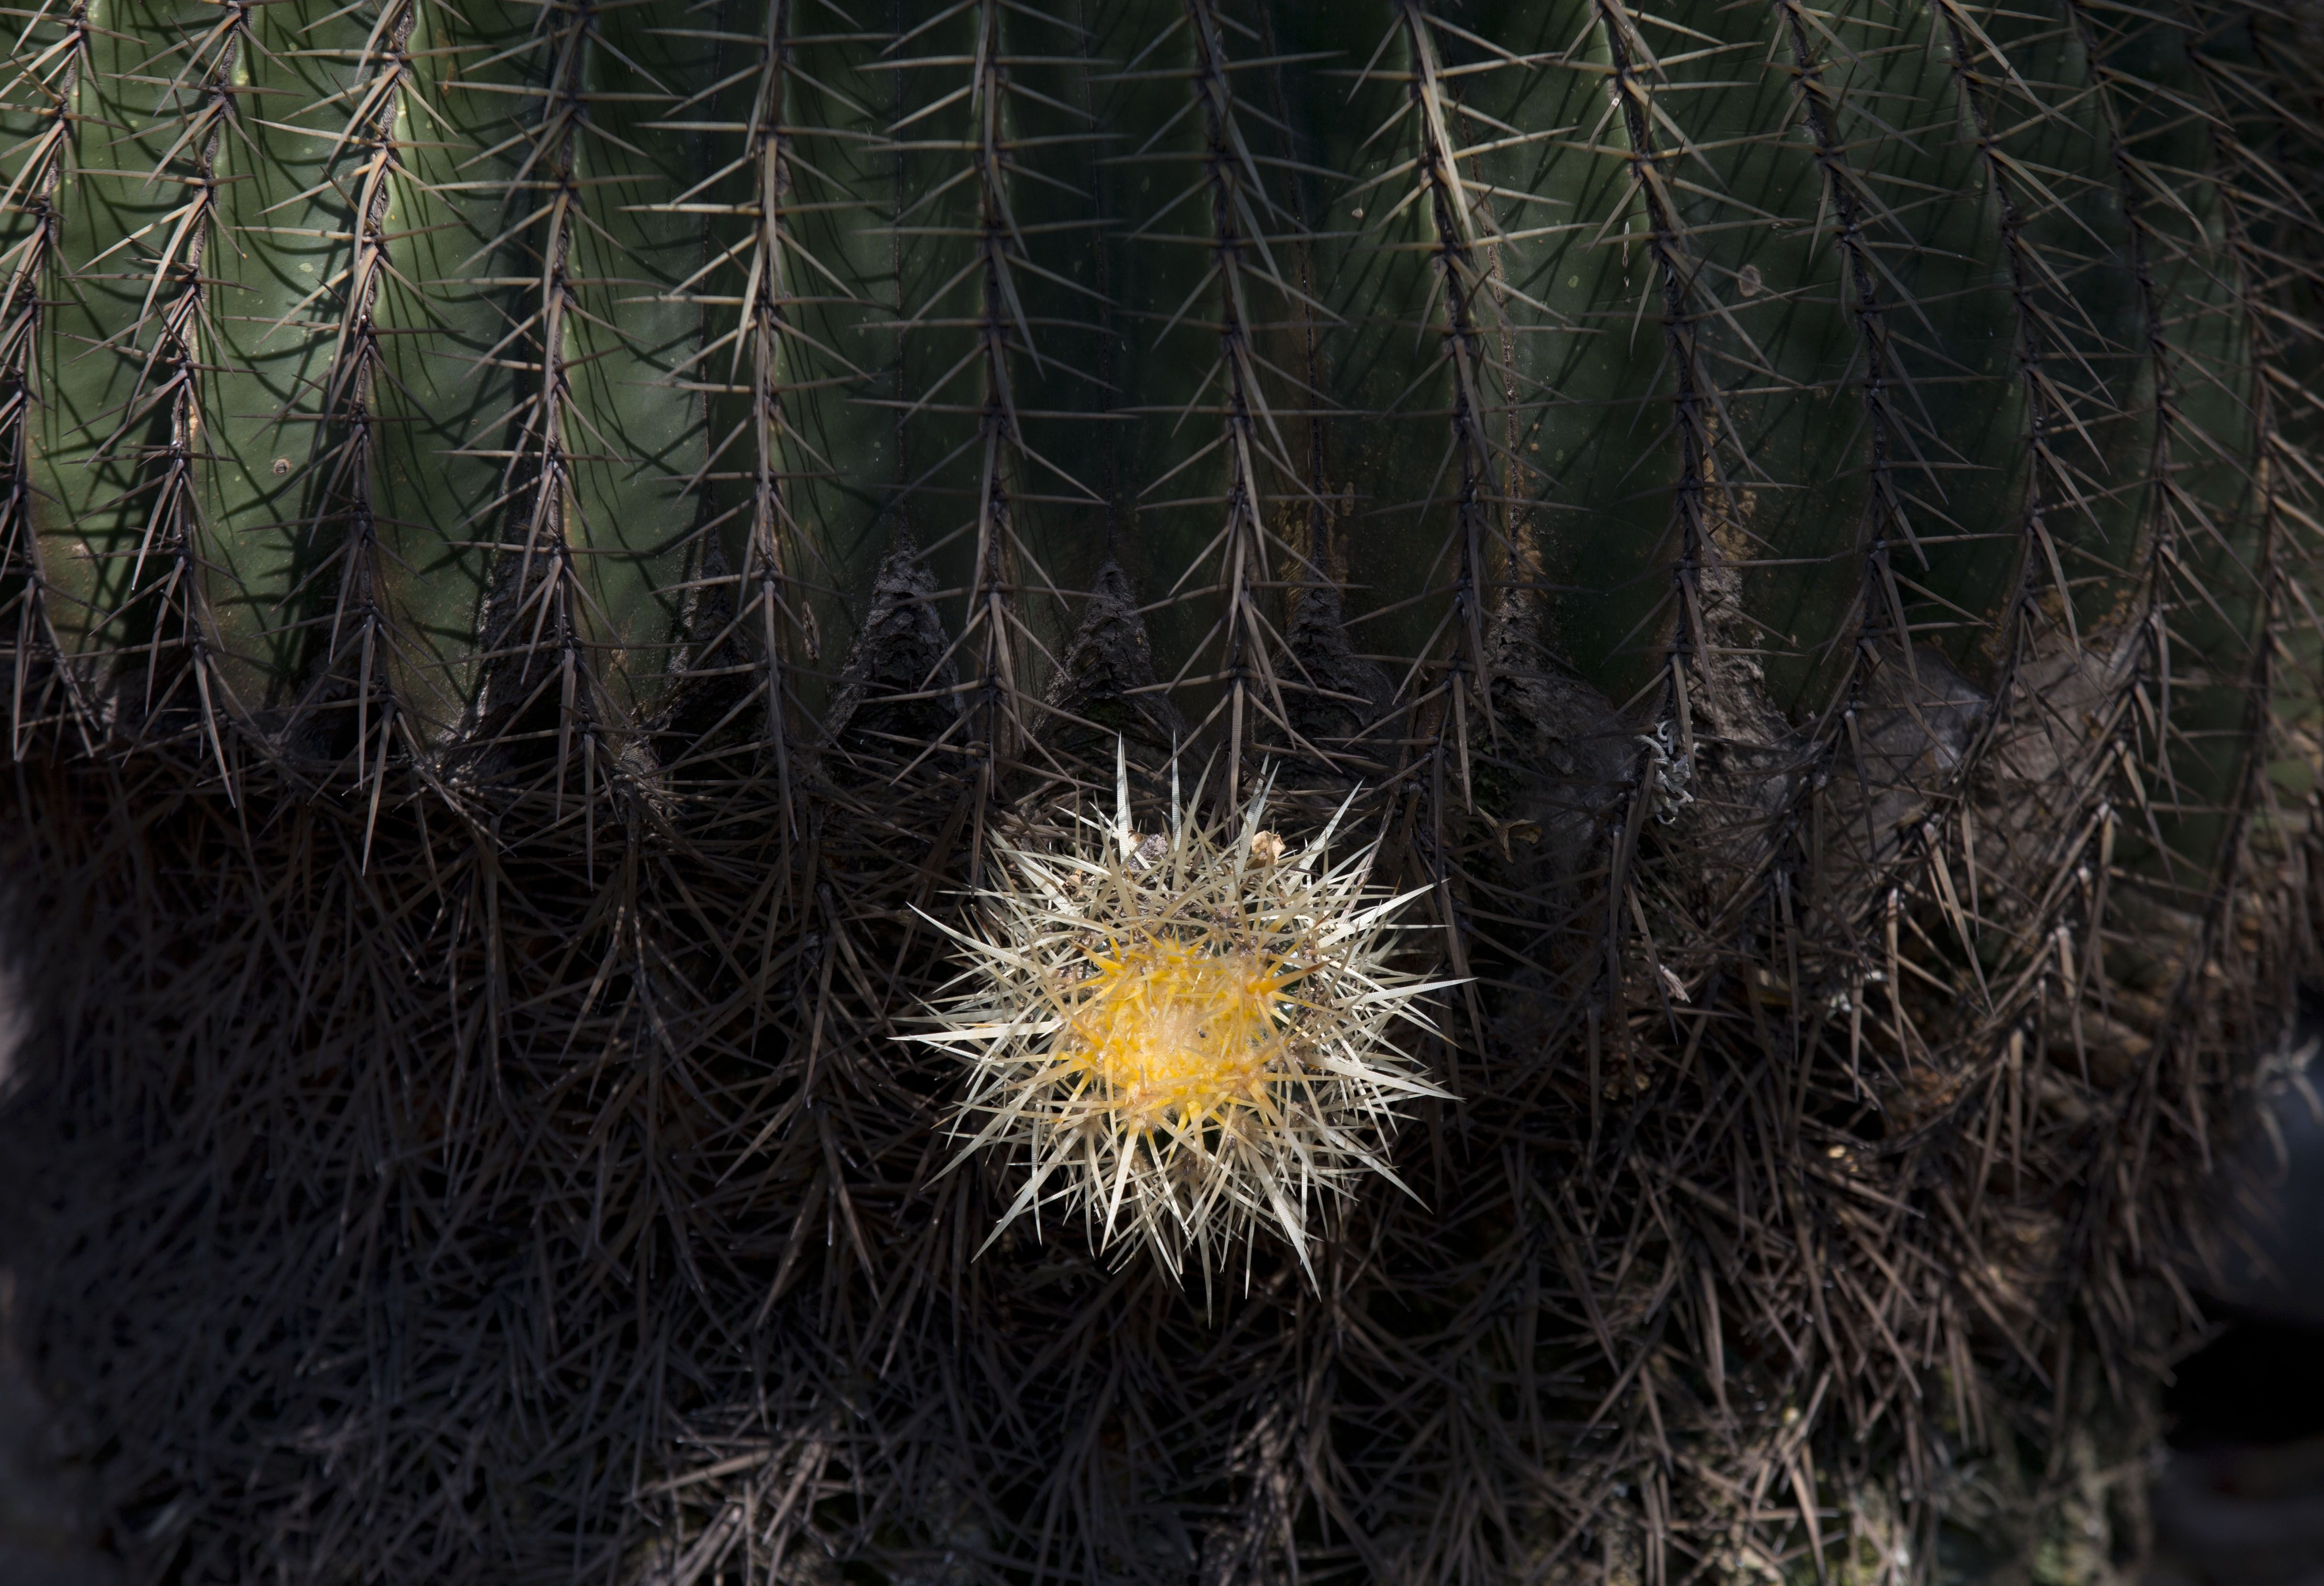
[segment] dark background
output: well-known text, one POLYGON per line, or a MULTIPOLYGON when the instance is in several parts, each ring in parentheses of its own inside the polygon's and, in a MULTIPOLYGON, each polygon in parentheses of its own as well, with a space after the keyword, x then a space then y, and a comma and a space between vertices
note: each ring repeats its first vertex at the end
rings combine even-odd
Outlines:
MULTIPOLYGON (((2158 1557, 2144 1582, 2074 1582, 2071 1586, 2324 1586, 2324 991, 2308 1000, 2292 1040, 2268 1062, 2259 1123, 2216 1187, 2214 1214, 2223 1253, 2218 1271, 2197 1292, 2215 1331, 2209 1342, 2182 1360, 2166 1397, 2168 1446, 2155 1456, 2153 1505, 2158 1557)), ((94 1545, 80 1471, 55 1457, 60 1441, 13 1342, 19 1299, 0 1239, 0 1586, 121 1586, 121 1572, 94 1545)), ((6 1092, 14 1038, 5 983, 0 983, 0 1093, 6 1092)), ((10 1165, 0 1161, 0 1218, 13 1203, 10 1165)), ((2009 1580, 1983 1586, 2053 1586, 2053 1582, 2009 1580)))
POLYGON ((2223 1248, 2222 1268, 2200 1297, 2218 1331, 2211 1342, 2181 1361, 2166 1397, 2170 1443, 2159 1464, 2153 1497, 2159 1557, 2145 1586, 2324 1586, 2324 995, 2310 994, 2291 1039, 2269 1065, 2259 1127, 2246 1142, 2237 1165, 2218 1186, 2216 1221, 2223 1248))

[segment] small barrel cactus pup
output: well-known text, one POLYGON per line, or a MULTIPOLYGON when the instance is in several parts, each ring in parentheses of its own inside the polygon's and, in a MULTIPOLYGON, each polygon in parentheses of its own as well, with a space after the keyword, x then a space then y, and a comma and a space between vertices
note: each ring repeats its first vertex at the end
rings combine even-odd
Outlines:
POLYGON ((1266 825, 1265 786, 1231 825, 1208 823, 1174 797, 1167 832, 1139 834, 1132 823, 1127 768, 1119 747, 1112 819, 1082 818, 1084 841, 1054 853, 1002 843, 994 855, 998 883, 975 894, 982 929, 973 934, 936 922, 973 960, 934 1033, 918 1036, 964 1057, 971 1077, 954 1130, 967 1157, 990 1148, 1023 1163, 1024 1177, 991 1236, 1053 1203, 1083 1213, 1104 1247, 1144 1248, 1175 1274, 1194 1264, 1205 1286, 1264 1227, 1290 1247, 1307 1273, 1315 1221, 1371 1175, 1404 1188, 1388 1157, 1401 1102, 1419 1095, 1450 1098, 1394 1040, 1399 1021, 1429 1031, 1421 1000, 1452 984, 1400 970, 1399 914, 1420 892, 1394 895, 1370 884, 1378 837, 1333 860, 1329 850, 1354 795, 1314 839, 1296 848, 1266 825))

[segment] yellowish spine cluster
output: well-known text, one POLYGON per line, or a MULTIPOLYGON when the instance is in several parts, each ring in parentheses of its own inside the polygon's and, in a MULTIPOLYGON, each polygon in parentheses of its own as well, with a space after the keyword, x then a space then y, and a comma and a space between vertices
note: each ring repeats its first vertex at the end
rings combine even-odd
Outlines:
POLYGON ((1168 833, 1138 835, 1130 825, 1126 770, 1118 758, 1114 819, 1083 821, 1093 841, 1056 853, 998 842, 993 884, 978 893, 974 932, 946 929, 973 959, 919 1038, 959 1055, 970 1074, 954 1123, 963 1161, 991 1147, 1024 1164, 1027 1176, 993 1232, 1058 1203, 1080 1210, 1108 1250, 1143 1243, 1176 1275, 1193 1263, 1207 1279, 1267 1226, 1283 1236, 1308 1271, 1320 1213, 1375 1174, 1400 1185, 1387 1157, 1402 1102, 1445 1093, 1388 1035, 1397 1021, 1427 1028, 1417 1000, 1445 985, 1396 967, 1398 913, 1418 892, 1394 896, 1369 883, 1376 844, 1334 864, 1327 847, 1347 809, 1296 853, 1264 825, 1266 793, 1251 801, 1233 831, 1197 822, 1190 807, 1174 807, 1168 833))

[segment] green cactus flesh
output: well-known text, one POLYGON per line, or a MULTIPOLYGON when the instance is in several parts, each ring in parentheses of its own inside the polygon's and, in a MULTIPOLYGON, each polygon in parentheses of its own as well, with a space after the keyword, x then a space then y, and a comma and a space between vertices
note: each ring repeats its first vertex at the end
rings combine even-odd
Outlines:
MULTIPOLYGON (((2205 660, 2186 710, 2223 729, 2264 605, 2261 362, 2278 340, 2255 297, 2277 205, 2236 211, 2192 30, 2090 8, 1989 14, 1946 6, 1639 13, 1577 5, 1208 9, 1148 3, 1072 14, 936 7, 875 30, 811 5, 670 18, 657 9, 101 5, 35 22, 49 103, 15 106, 27 150, 59 115, 78 132, 26 163, 16 290, 48 305, 17 358, 29 384, 14 603, 72 660, 78 687, 145 712, 198 692, 205 718, 279 742, 379 698, 436 747, 492 731, 491 702, 553 689, 563 714, 615 737, 651 726, 708 651, 760 668, 791 734, 811 734, 888 548, 909 542, 929 563, 978 741, 1023 734, 1101 562, 1118 561, 1144 607, 1157 672, 1186 712, 1279 717, 1305 684, 1277 658, 1289 592, 1337 575, 1358 650, 1379 659, 1397 703, 1488 677, 1511 593, 1528 597, 1518 641, 1625 700, 1710 647, 1748 654, 1776 707, 1803 719, 1830 705, 1879 646, 1931 645, 1987 683, 2031 624, 2118 631, 2150 599, 2158 557, 2209 596, 2183 641, 2205 660), (1717 567, 1740 580, 1708 611, 1701 579, 1717 567)), ((2190 748, 2214 798, 2235 753, 2190 748)))

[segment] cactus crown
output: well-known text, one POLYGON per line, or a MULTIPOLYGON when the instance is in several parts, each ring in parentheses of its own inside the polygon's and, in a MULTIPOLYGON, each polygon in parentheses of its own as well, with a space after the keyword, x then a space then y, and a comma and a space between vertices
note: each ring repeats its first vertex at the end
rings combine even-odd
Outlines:
POLYGON ((983 934, 943 928, 966 948, 973 964, 931 1040, 964 1058, 973 1074, 954 1127, 967 1158, 984 1147, 1022 1155, 1027 1173, 991 1236, 1054 1201, 1081 1207, 1104 1245, 1142 1245, 1176 1274, 1192 1259, 1206 1286, 1262 1225, 1278 1232, 1313 1282, 1310 1247, 1321 1203, 1351 1197, 1366 1174, 1402 1185, 1388 1156, 1400 1103, 1419 1095, 1450 1099, 1391 1038, 1399 1019, 1428 1030, 1417 1000, 1451 984, 1397 968, 1394 919, 1419 893, 1389 894, 1370 885, 1377 839, 1334 862, 1328 847, 1353 797, 1313 841, 1294 850, 1265 825, 1265 787, 1241 809, 1238 830, 1208 824, 1174 798, 1167 832, 1139 835, 1132 822, 1126 764, 1119 759, 1112 819, 1084 822, 1095 843, 1059 854, 1001 843, 994 862, 1001 884, 979 891, 983 934))

